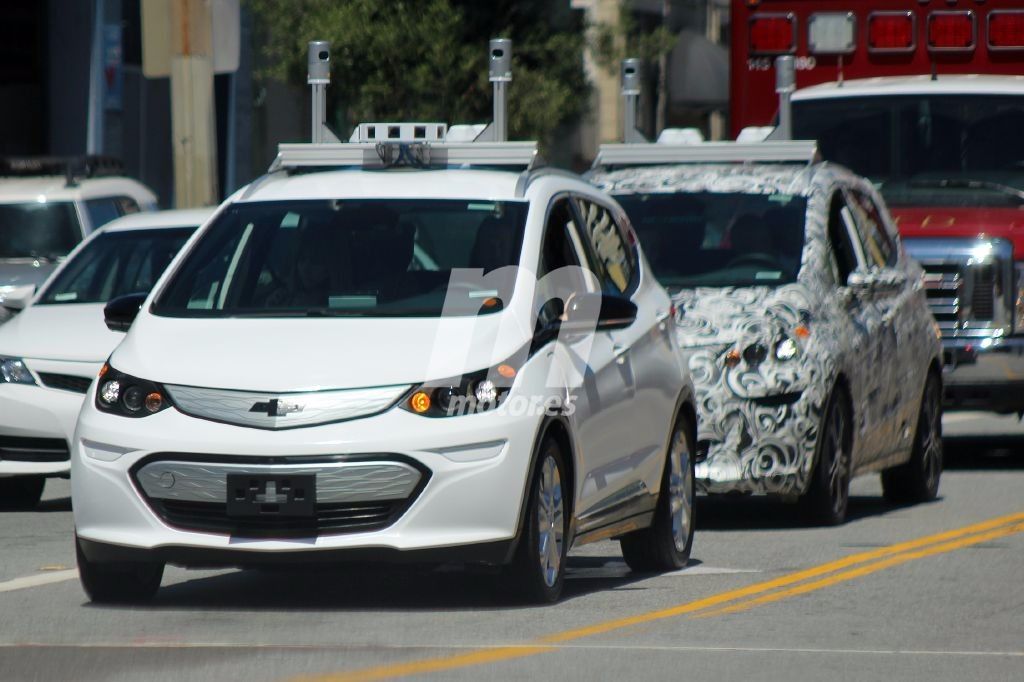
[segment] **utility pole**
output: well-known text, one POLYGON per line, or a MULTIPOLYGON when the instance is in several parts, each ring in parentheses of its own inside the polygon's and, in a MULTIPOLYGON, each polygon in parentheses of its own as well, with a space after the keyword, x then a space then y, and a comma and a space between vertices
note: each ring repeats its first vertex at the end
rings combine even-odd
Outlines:
POLYGON ((170 69, 172 136, 175 185, 175 206, 179 208, 202 206, 216 203, 218 199, 216 157, 217 151, 215 122, 213 77, 214 73, 212 36, 213 24, 211 0, 170 0, 170 69))

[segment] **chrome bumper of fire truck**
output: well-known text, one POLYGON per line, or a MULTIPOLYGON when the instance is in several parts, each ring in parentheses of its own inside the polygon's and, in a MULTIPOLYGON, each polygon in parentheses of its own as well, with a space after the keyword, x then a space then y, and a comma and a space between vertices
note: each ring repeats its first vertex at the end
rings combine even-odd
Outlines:
POLYGON ((967 339, 944 339, 944 366, 945 406, 947 410, 983 410, 1006 413, 1024 412, 1024 337, 1006 337, 1001 338, 967 339))

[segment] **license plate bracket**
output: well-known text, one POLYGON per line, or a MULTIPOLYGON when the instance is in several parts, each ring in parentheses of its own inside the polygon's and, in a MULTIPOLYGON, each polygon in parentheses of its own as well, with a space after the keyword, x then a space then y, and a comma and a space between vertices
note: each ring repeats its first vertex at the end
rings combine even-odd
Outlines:
POLYGON ((316 474, 274 474, 252 473, 232 473, 226 475, 227 507, 226 512, 229 517, 311 517, 315 515, 316 495, 316 474))

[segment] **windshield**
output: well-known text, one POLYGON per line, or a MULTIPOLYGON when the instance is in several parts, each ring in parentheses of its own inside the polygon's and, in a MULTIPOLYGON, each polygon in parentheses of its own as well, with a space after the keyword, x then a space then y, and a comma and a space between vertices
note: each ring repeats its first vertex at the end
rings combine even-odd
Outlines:
POLYGON ((448 287, 453 270, 471 268, 489 272, 518 263, 528 204, 524 202, 383 199, 379 200, 320 200, 240 203, 231 206, 210 226, 168 283, 153 309, 155 314, 191 317, 341 315, 382 316, 439 316, 445 314, 473 315, 500 310, 499 301, 509 301, 513 278, 505 277, 500 287, 489 281, 486 286, 463 281, 448 287))
POLYGON ((53 260, 64 256, 82 240, 82 234, 73 204, 69 202, 32 202, 12 204, 0 204, 0 259, 34 258, 53 260))
POLYGON ((838 162, 876 182, 889 205, 972 207, 979 206, 1020 206, 1024 201, 1015 191, 1024 189, 1024 97, 943 95, 907 97, 884 96, 843 98, 794 102, 793 129, 795 138, 818 140, 824 158, 838 162))
POLYGON ((195 227, 155 230, 140 230, 106 233, 99 235, 84 247, 51 282, 40 299, 38 304, 89 303, 105 303, 113 298, 126 294, 148 292, 169 263, 192 233, 195 227))
POLYGON ((653 271, 658 280, 669 289, 703 286, 774 286, 795 281, 799 270, 804 240, 805 198, 786 194, 704 193, 664 193, 621 195, 615 196, 631 219, 653 271))

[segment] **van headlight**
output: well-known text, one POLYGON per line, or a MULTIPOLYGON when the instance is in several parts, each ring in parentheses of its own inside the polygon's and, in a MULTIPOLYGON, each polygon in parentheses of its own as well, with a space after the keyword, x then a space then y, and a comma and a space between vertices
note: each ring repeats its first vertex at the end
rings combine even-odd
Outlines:
POLYGON ((21 358, 9 357, 0 356, 0 383, 35 385, 36 381, 21 358))
POLYGON ((122 373, 105 363, 98 374, 95 404, 100 411, 127 417, 144 417, 161 411, 172 405, 166 393, 158 384, 122 373))
POLYGON ((785 336, 776 343, 774 353, 777 360, 782 361, 787 361, 799 356, 799 346, 792 338, 785 336))

